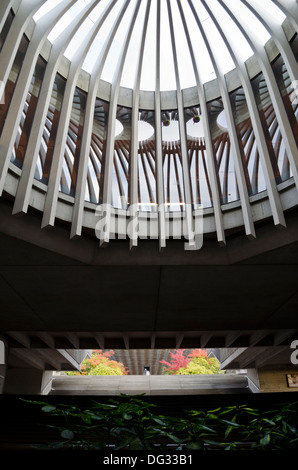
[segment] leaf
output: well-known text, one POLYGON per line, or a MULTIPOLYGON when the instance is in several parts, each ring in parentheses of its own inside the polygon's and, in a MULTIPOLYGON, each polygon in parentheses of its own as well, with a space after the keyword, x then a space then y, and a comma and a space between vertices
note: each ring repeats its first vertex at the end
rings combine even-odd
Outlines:
POLYGON ((180 444, 183 443, 183 440, 172 434, 166 433, 167 436, 173 441, 180 444))
POLYGON ((221 419, 220 421, 225 423, 229 425, 229 426, 236 427, 241 427, 242 425, 233 421, 232 421, 221 419))
POLYGON ((131 420, 132 419, 132 415, 127 413, 123 413, 123 418, 127 420, 131 420))
POLYGON ((57 408, 55 406, 49 405, 45 405, 47 406, 43 406, 41 409, 42 411, 47 412, 51 412, 56 410, 57 408))
POLYGON ((61 433, 61 437, 63 437, 65 439, 73 439, 74 437, 74 433, 70 430, 66 430, 68 429, 64 430, 61 433))
POLYGON ((270 424, 271 425, 275 426, 276 424, 276 423, 266 418, 262 420, 265 421, 265 422, 270 424))
POLYGON ((125 438, 116 445, 115 450, 120 450, 128 446, 135 441, 135 436, 129 436, 125 438))
POLYGON ((220 406, 219 408, 213 409, 214 410, 209 410, 208 413, 214 413, 221 410, 220 406))
POLYGON ((226 430, 225 434, 225 438, 227 438, 233 429, 232 425, 231 427, 230 425, 226 430))
POLYGON ((132 441, 131 441, 130 445, 130 449, 133 450, 145 450, 145 446, 144 445, 138 437, 137 438, 132 441))
POLYGON ((197 424, 199 425, 194 426, 194 430, 197 432, 203 430, 213 433, 215 433, 217 432, 213 429, 207 426, 202 424, 197 424))
POLYGON ((201 442, 195 441, 196 442, 191 442, 187 443, 186 448, 186 449, 201 450, 203 448, 203 444, 201 442))
POLYGON ((153 419, 156 423, 161 425, 162 426, 166 426, 166 423, 160 419, 158 418, 153 417, 153 419))
POLYGON ((293 426, 289 424, 284 421, 282 421, 282 431, 285 433, 287 433, 287 429, 288 430, 292 433, 296 435, 297 435, 297 429, 293 426))
POLYGON ((218 416, 214 414, 210 413, 210 415, 208 412, 208 418, 214 419, 218 419, 218 416))
POLYGON ((270 434, 266 434, 260 441, 260 444, 263 446, 265 446, 269 444, 271 437, 270 439, 270 434))

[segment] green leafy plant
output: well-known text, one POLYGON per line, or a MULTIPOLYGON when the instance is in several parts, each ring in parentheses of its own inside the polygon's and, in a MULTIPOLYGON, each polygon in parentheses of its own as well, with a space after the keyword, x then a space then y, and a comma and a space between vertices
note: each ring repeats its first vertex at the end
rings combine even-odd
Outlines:
POLYGON ((131 396, 122 395, 118 398, 111 398, 106 404, 96 401, 87 409, 81 409, 75 405, 63 404, 55 405, 38 401, 28 401, 39 406, 52 418, 56 417, 65 419, 65 426, 48 423, 48 426, 56 429, 58 434, 57 442, 49 443, 47 447, 56 449, 63 448, 97 450, 112 448, 116 450, 153 450, 157 445, 159 450, 167 449, 169 445, 177 450, 189 449, 194 450, 273 450, 294 449, 298 448, 298 402, 281 405, 270 411, 262 411, 243 405, 227 406, 209 410, 187 410, 180 416, 174 416, 157 413, 157 406, 146 401, 142 395, 131 396))

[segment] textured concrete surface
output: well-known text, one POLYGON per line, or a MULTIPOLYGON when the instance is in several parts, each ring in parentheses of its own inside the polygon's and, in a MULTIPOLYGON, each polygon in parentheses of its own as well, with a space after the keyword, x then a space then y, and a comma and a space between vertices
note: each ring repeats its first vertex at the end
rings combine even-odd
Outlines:
POLYGON ((217 393, 236 393, 249 392, 248 378, 244 375, 236 375, 220 374, 218 375, 182 376, 99 376, 58 376, 53 379, 51 394, 63 395, 72 394, 77 395, 84 394, 104 395, 139 394, 144 393, 147 395, 191 395, 217 393))

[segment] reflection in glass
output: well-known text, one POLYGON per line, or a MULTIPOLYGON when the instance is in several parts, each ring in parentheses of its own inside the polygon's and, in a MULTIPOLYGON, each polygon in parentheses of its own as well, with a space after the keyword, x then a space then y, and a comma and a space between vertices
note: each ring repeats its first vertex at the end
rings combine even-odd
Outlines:
POLYGON ((11 26, 12 22, 14 18, 14 14, 12 10, 11 9, 9 13, 2 29, 0 33, 0 53, 2 48, 8 33, 11 26))
POLYGON ((296 83, 292 83, 292 81, 290 77, 287 69, 282 57, 279 56, 272 65, 273 70, 286 109, 290 124, 296 140, 297 145, 298 143, 298 100, 297 96, 298 88, 298 79, 296 83))
POLYGON ((44 74, 46 63, 40 55, 37 61, 28 92, 22 115, 21 120, 19 124, 17 136, 15 142, 13 153, 11 159, 16 166, 22 169, 25 154, 30 134, 32 124, 36 108, 38 98, 44 74))
POLYGON ((61 192, 74 196, 80 154, 82 134, 84 121, 86 101, 87 94, 78 88, 76 88, 73 99, 72 110, 69 125, 67 138, 60 184, 60 188, 61 192))
POLYGON ((107 124, 109 107, 109 104, 97 98, 95 104, 93 125, 90 150, 89 151, 88 170, 85 200, 97 204, 102 203, 103 179, 103 168, 106 145, 107 124))
POLYGON ((216 165, 217 177, 219 188, 220 198, 221 204, 226 204, 238 200, 239 196, 234 163, 234 159, 235 157, 232 150, 227 125, 225 121, 225 116, 222 99, 219 98, 207 103, 209 123, 211 132, 213 151, 216 165), (221 119, 219 124, 218 120, 219 115, 221 119))
POLYGON ((287 154, 282 137, 274 108, 271 100, 266 82, 262 73, 261 73, 252 80, 253 89, 260 115, 263 129, 265 136, 269 153, 270 154, 271 162, 275 176, 276 182, 279 183, 289 178, 290 172, 290 168, 287 154))
POLYGON ((112 201, 113 207, 126 210, 129 203, 129 188, 128 184, 129 178, 130 153, 131 141, 131 109, 119 106, 117 108, 117 120, 122 124, 123 128, 122 132, 115 137, 114 148, 114 161, 112 181, 112 201))
POLYGON ((142 211, 154 212, 157 208, 156 184, 155 137, 154 135, 155 131, 155 113, 152 111, 141 111, 139 114, 139 122, 146 123, 152 130, 151 135, 144 139, 142 135, 139 135, 138 162, 138 199, 139 209, 142 211))
POLYGON ((48 183, 48 181, 55 144, 61 109, 66 81, 61 75, 57 74, 56 75, 50 102, 44 127, 42 139, 35 174, 35 178, 46 184, 48 183))
POLYGON ((239 145, 248 191, 250 196, 260 192, 266 189, 266 186, 262 169, 260 162, 260 157, 251 120, 249 113, 243 88, 242 87, 230 94, 230 98, 235 122, 239 145))
POLYGON ((187 136, 187 143, 190 172, 192 198, 192 202, 194 209, 198 209, 200 207, 206 208, 212 206, 211 188, 210 187, 206 157, 206 149, 202 118, 199 107, 192 107, 184 110, 186 124, 187 136))
POLYGON ((11 70, 5 87, 4 93, 3 102, 0 107, 0 135, 1 135, 6 117, 14 90, 25 55, 29 44, 29 41, 25 35, 23 35, 11 70))
POLYGON ((166 210, 171 211, 183 211, 185 203, 184 184, 182 166, 181 148, 179 126, 179 118, 177 110, 174 110, 162 113, 162 130, 163 152, 163 166, 164 188, 166 210))

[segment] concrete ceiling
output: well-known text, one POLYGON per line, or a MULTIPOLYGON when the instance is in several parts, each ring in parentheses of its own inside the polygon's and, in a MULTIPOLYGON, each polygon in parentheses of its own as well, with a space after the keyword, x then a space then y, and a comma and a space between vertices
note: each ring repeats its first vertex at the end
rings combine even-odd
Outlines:
POLYGON ((251 242, 243 233, 231 235, 225 247, 220 247, 213 238, 206 239, 201 250, 194 252, 185 252, 181 241, 169 242, 165 253, 158 252, 158 242, 143 239, 136 251, 130 252, 126 240, 113 241, 107 248, 99 248, 98 240, 88 233, 75 240, 69 240, 69 228, 59 223, 51 231, 41 231, 39 214, 30 214, 20 217, 12 217, 10 201, 2 200, 0 206, 0 295, 1 301, 0 332, 13 347, 45 347, 89 349, 94 348, 121 349, 195 347, 225 347, 274 344, 289 345, 298 330, 297 314, 298 308, 298 219, 295 210, 287 215, 287 229, 276 229, 271 220, 257 227, 257 238, 251 242))

